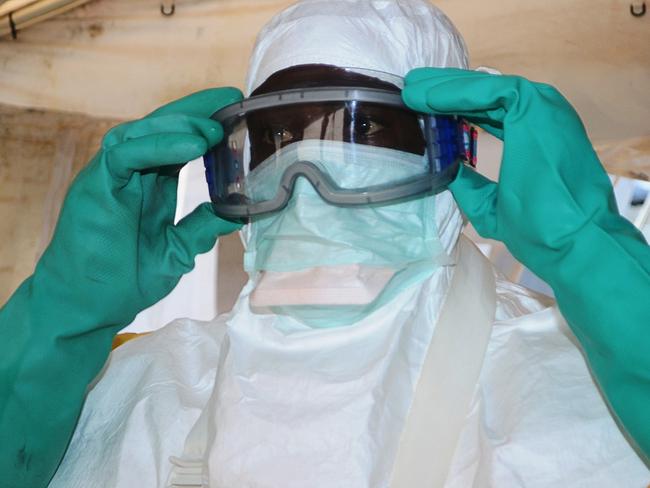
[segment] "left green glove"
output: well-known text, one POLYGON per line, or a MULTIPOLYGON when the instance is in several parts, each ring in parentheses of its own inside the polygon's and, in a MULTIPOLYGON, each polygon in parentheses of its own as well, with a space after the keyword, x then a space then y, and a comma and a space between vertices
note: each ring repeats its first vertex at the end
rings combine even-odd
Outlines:
POLYGON ((22 284, 0 312, 0 486, 4 488, 35 488, 47 485, 60 462, 75 426, 89 384, 100 371, 108 356, 113 336, 133 319, 137 313, 166 296, 184 274, 193 268, 195 256, 212 248, 217 237, 238 229, 240 225, 216 218, 208 204, 203 204, 174 226, 177 177, 163 167, 186 162, 201 156, 222 138, 222 128, 208 116, 223 106, 241 99, 241 93, 232 87, 202 91, 165 106, 142 119, 115 127, 105 135, 100 151, 74 181, 66 197, 52 241, 37 264, 34 274, 22 284))
POLYGON ((578 115, 565 98, 553 87, 514 76, 499 76, 458 69, 422 68, 409 72, 402 97, 411 108, 423 112, 463 115, 503 140, 503 153, 498 184, 464 166, 450 188, 458 204, 482 236, 503 241, 514 256, 547 282, 555 292, 559 307, 581 344, 593 373, 617 419, 646 457, 650 455, 650 248, 639 231, 618 213, 611 184, 588 138, 578 115))

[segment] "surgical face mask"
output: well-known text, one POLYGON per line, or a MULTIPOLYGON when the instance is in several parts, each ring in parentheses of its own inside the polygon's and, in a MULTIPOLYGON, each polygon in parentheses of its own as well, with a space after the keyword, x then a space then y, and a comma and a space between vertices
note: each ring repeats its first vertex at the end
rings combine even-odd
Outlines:
MULTIPOLYGON (((391 204, 349 208, 333 206, 323 201, 308 180, 298 179, 287 207, 279 212, 254 219, 246 233, 245 269, 255 280, 256 272, 295 272, 317 267, 348 267, 352 265, 392 271, 392 278, 371 303, 359 306, 322 307, 316 306, 272 308, 273 313, 286 313, 297 316, 313 326, 323 323, 350 323, 392 297, 410 284, 426 278, 440 265, 448 262, 448 257, 440 242, 434 218, 436 196, 430 195, 391 204)), ((326 167, 328 172, 351 184, 359 181, 374 182, 409 173, 418 162, 415 155, 385 148, 355 145, 338 141, 303 141, 262 163, 258 169, 259 179, 253 181, 256 191, 264 192, 265 184, 273 185, 273 176, 285 157, 289 160, 295 156, 294 151, 300 152, 326 167), (345 164, 353 150, 355 164, 345 164)))
POLYGON ((282 184, 283 174, 298 161, 307 161, 324 173, 341 189, 348 190, 365 187, 387 186, 396 181, 403 181, 418 177, 427 163, 423 156, 389 148, 383 148, 340 141, 327 141, 316 139, 302 141, 283 147, 263 161, 248 177, 248 191, 253 200, 264 200, 272 198, 278 186, 282 184))
MULTIPOLYGON (((308 180, 300 178, 296 183, 291 199, 283 211, 254 219, 250 229, 250 242, 244 261, 245 271, 297 271, 312 267, 357 264, 400 269, 412 262, 431 259, 441 252, 433 217, 435 197, 431 196, 419 197, 398 203, 351 208, 334 206, 324 202, 308 180)), ((334 141, 302 141, 273 156, 260 165, 250 183, 251 191, 264 194, 266 188, 273 186, 286 161, 293 161, 297 154, 321 165, 343 185, 353 185, 363 182, 373 184, 408 175, 418 170, 419 156, 394 150, 334 141)))

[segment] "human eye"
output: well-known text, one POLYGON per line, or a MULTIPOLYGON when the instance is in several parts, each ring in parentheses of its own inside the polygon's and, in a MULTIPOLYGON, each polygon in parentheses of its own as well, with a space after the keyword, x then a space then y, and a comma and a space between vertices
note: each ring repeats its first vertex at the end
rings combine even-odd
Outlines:
POLYGON ((287 129, 283 127, 272 127, 268 128, 265 132, 264 138, 265 142, 273 145, 279 147, 283 146, 290 142, 294 139, 293 133, 287 129))
POLYGON ((354 120, 354 131, 357 135, 365 137, 369 137, 374 135, 383 130, 386 127, 379 122, 368 117, 359 117, 354 120))

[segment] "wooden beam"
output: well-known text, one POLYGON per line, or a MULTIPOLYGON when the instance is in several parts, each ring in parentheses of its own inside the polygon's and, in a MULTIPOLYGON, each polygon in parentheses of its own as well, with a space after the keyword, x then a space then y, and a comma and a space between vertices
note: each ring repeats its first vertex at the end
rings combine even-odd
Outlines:
POLYGON ((650 135, 648 136, 597 144, 595 148, 602 162, 608 173, 629 178, 646 181, 650 181, 650 135))
MULTIPOLYGON (((11 11, 11 20, 16 31, 21 30, 54 17, 89 2, 91 0, 39 0, 35 2, 29 2, 29 5, 19 9, 11 11)), ((12 34, 13 30, 9 21, 9 14, 0 18, 0 37, 12 34)))
POLYGON ((9 14, 31 4, 35 3, 40 0, 8 0, 0 4, 0 16, 4 16, 9 14))

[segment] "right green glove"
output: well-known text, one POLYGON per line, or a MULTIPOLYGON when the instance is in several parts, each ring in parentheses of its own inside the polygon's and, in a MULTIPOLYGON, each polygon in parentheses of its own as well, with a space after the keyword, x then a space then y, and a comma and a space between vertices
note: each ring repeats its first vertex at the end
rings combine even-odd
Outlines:
POLYGON ((193 268, 195 256, 212 248, 217 237, 235 231, 240 226, 214 216, 209 204, 203 204, 174 226, 177 176, 161 167, 186 162, 201 156, 222 138, 222 128, 208 116, 223 106, 241 99, 241 93, 232 87, 202 91, 170 104, 142 119, 115 127, 106 134, 100 151, 74 181, 66 197, 52 241, 38 263, 34 274, 23 283, 0 312, 0 488, 36 488, 46 486, 57 468, 74 428, 89 384, 99 372, 108 357, 113 336, 133 319, 138 312, 155 303, 171 291, 182 275, 193 268))
POLYGON ((593 372, 616 416, 647 458, 650 454, 650 248, 639 231, 618 213, 610 181, 589 141, 579 117, 563 96, 553 87, 513 76, 497 76, 485 73, 455 69, 422 68, 411 71, 406 78, 403 99, 412 109, 427 113, 463 115, 505 142, 498 185, 464 166, 450 188, 459 205, 482 236, 503 241, 514 256, 548 283, 556 295, 559 307, 582 345, 593 372))

